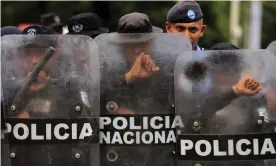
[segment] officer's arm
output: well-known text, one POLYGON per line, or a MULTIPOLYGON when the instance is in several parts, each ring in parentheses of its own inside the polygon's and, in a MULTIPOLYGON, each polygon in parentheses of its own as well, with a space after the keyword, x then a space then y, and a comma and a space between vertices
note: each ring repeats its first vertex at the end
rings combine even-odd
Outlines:
POLYGON ((200 107, 204 110, 201 110, 202 115, 201 116, 205 118, 209 118, 213 116, 216 112, 220 110, 231 103, 232 101, 238 97, 238 95, 236 95, 232 88, 228 88, 230 89, 225 92, 225 93, 213 96, 205 100, 202 107, 200 107))

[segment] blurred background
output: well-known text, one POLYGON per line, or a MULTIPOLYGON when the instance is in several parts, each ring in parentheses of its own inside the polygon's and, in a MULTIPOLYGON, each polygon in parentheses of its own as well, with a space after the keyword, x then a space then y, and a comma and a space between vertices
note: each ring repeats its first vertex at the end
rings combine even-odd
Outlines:
MULTIPOLYGON (((200 47, 209 48, 215 43, 229 41, 245 49, 249 48, 251 49, 266 48, 272 41, 276 40, 276 34, 275 30, 276 26, 276 1, 198 1, 204 14, 204 21, 207 26, 207 31, 204 36, 199 42, 200 47)), ((148 14, 153 24, 164 29, 164 25, 166 21, 166 17, 168 10, 178 1, 94 1, 23 1, 1 1, 1 12, 2 16, 1 23, 1 27, 10 25, 14 26, 18 26, 22 28, 31 24, 40 24, 40 15, 52 12, 56 13, 60 16, 61 22, 65 23, 74 15, 86 12, 92 12, 97 14, 103 18, 105 26, 109 27, 111 31, 116 31, 118 19, 123 15, 132 12, 140 12, 148 14)), ((63 32, 66 33, 66 28, 63 32)))

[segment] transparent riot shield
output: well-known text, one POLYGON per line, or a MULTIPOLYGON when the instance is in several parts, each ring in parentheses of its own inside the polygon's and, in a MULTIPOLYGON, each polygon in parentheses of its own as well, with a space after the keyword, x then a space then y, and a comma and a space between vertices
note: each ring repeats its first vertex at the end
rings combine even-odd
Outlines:
POLYGON ((10 165, 17 166, 37 165, 44 166, 61 166, 59 165, 74 166, 78 165, 85 166, 95 166, 99 165, 99 146, 98 142, 99 132, 98 124, 100 104, 100 64, 97 44, 91 38, 84 36, 79 36, 25 35, 9 35, 1 38, 1 77, 3 93, 3 98, 2 98, 7 127, 7 131, 4 136, 8 140, 4 142, 6 148, 5 153, 9 153, 8 159, 2 157, 3 160, 10 160, 10 165))
MULTIPOLYGON (((274 128, 274 132, 276 132, 276 80, 272 78, 274 77, 272 75, 270 81, 270 87, 266 92, 267 99, 269 104, 269 111, 271 119, 272 119, 271 122, 272 123, 274 128)), ((273 53, 276 58, 276 40, 268 45, 267 50, 273 53)), ((267 160, 267 165, 270 166, 276 165, 276 161, 275 160, 273 161, 269 160, 268 162, 267 160)), ((273 64, 274 65, 276 65, 275 61, 273 64)), ((273 73, 270 74, 273 75, 273 73)))
POLYGON ((274 41, 268 45, 267 50, 271 51, 276 57, 276 41, 274 41))
POLYGON ((146 165, 150 166, 155 165, 174 165, 176 160, 174 153, 175 134, 174 129, 175 120, 173 82, 173 72, 174 64, 177 58, 183 51, 192 50, 190 42, 184 35, 156 33, 138 34, 122 34, 112 33, 98 36, 95 40, 99 47, 101 64, 101 111, 100 132, 101 154, 101 166, 125 166, 129 165, 136 166, 146 165))
POLYGON ((180 116, 184 124, 184 128, 178 129, 177 144, 177 154, 178 158, 177 165, 194 166, 228 166, 232 165, 241 166, 266 166, 276 161, 275 144, 276 136, 273 130, 272 119, 270 105, 268 101, 267 90, 272 83, 271 81, 276 75, 270 74, 275 68, 276 57, 266 50, 241 50, 221 51, 190 52, 186 52, 177 59, 175 70, 175 102, 176 114, 180 116))
MULTIPOLYGON (((271 119, 273 119, 276 128, 276 84, 275 73, 271 72, 270 72, 266 74, 268 74, 270 75, 269 80, 269 86, 266 91, 268 103, 269 103, 269 107, 270 111, 269 111, 271 119)), ((276 41, 275 41, 270 44, 269 45, 266 50, 267 50, 272 53, 276 58, 276 41)), ((269 66, 273 66, 274 69, 276 66, 276 65, 275 61, 269 61, 269 66)), ((276 129, 275 130, 276 132, 276 129)))

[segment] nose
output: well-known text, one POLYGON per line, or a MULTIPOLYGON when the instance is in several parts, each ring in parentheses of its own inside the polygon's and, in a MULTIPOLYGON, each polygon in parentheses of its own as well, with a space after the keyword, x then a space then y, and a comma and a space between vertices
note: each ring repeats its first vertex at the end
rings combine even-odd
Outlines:
POLYGON ((31 60, 32 65, 36 65, 38 63, 39 59, 39 57, 37 56, 33 56, 32 55, 31 60))
POLYGON ((191 40, 189 31, 187 30, 185 30, 184 33, 187 37, 191 40))

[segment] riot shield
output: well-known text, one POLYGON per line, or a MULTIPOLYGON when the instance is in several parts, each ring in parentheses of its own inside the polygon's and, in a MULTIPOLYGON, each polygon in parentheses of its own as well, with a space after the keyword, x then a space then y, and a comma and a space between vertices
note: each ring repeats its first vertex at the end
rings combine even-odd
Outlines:
POLYGON ((267 50, 271 51, 276 57, 276 41, 274 41, 268 45, 267 50))
MULTIPOLYGON (((269 78, 270 84, 269 82, 269 87, 266 92, 267 96, 268 104, 269 102, 269 107, 270 111, 269 111, 271 119, 273 119, 275 128, 276 128, 276 86, 275 73, 271 72, 267 73, 271 76, 269 78)), ((273 53, 276 58, 276 41, 275 41, 270 44, 269 45, 266 50, 267 50, 272 53, 273 53)), ((276 66, 276 65, 275 61, 268 62, 269 64, 269 66, 273 66, 274 69, 276 66)))
POLYGON ((177 140, 177 154, 178 158, 177 165, 194 166, 228 166, 232 165, 241 166, 265 166, 276 161, 275 144, 276 136, 273 132, 273 127, 271 124, 272 117, 270 111, 266 92, 268 87, 272 84, 271 77, 275 79, 276 75, 270 74, 275 68, 276 57, 266 50, 241 50, 221 51, 190 52, 186 52, 177 59, 175 70, 175 100, 176 114, 181 117, 185 128, 179 129, 177 140))
POLYGON ((174 63, 179 55, 186 50, 192 50, 190 42, 184 35, 174 34, 155 33, 139 34, 122 34, 112 33, 98 36, 95 40, 99 47, 101 66, 101 117, 100 126, 101 160, 101 166, 125 166, 129 165, 136 166, 147 165, 149 166, 156 165, 160 166, 165 165, 169 166, 175 164, 174 145, 175 141, 174 124, 175 124, 174 109, 173 74, 174 63))
MULTIPOLYGON (((272 76, 270 77, 273 79, 270 79, 270 87, 266 92, 267 99, 269 104, 270 116, 272 120, 272 122, 271 122, 274 128, 274 132, 276 132, 276 80, 272 78, 274 77, 272 76)), ((276 56, 276 40, 268 45, 267 50, 271 52, 276 56)), ((267 165, 270 166, 276 165, 276 161, 267 161, 267 165)), ((275 61, 274 64, 275 65, 276 65, 275 61)), ((272 73, 270 74, 273 75, 272 73)))
POLYGON ((4 143, 6 148, 4 152, 9 153, 8 157, 1 160, 10 160, 10 164, 14 166, 31 165, 50 166, 58 166, 62 165, 73 166, 79 165, 84 166, 95 166, 99 165, 99 146, 98 141, 99 133, 98 124, 100 104, 100 64, 97 44, 91 38, 84 36, 80 36, 26 35, 8 35, 1 38, 2 45, 1 54, 1 77, 3 92, 3 100, 4 112, 6 117, 7 131, 4 137, 8 139, 4 143))

